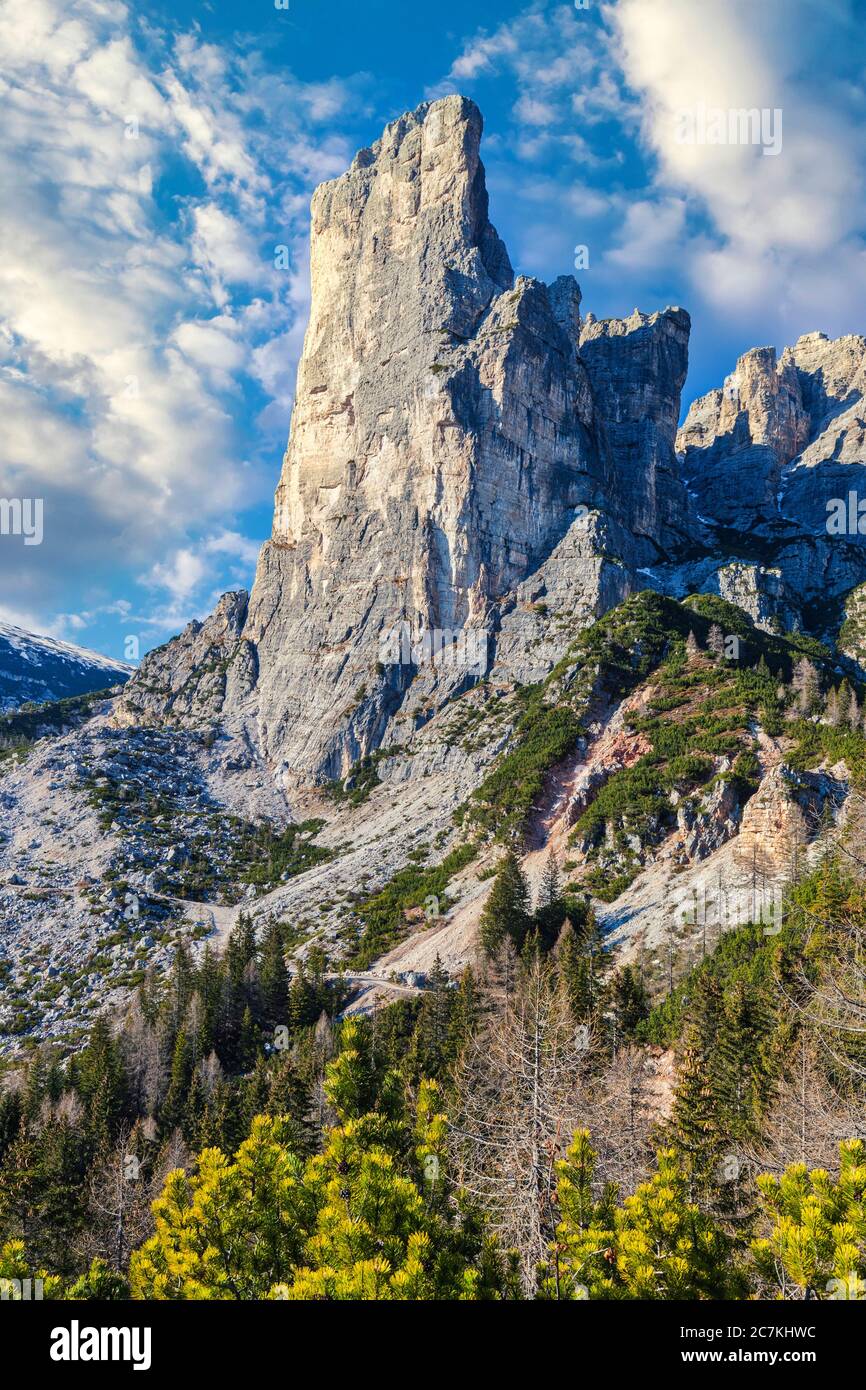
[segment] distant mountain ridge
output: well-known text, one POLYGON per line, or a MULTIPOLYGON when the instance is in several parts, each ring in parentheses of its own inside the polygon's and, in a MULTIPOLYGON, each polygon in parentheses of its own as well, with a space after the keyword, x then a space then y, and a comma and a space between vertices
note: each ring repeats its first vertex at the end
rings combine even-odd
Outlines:
POLYGON ((38 635, 0 621, 0 711, 14 710, 26 702, 40 703, 57 700, 123 683, 133 674, 134 667, 90 650, 50 637, 38 635))

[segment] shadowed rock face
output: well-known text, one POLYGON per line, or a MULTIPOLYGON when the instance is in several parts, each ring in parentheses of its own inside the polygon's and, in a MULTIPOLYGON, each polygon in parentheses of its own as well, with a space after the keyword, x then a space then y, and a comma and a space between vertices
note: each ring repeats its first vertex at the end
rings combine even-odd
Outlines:
POLYGON ((620 519, 638 539, 645 541, 650 564, 661 552, 669 556, 690 545, 691 512, 674 446, 680 411, 681 393, 687 374, 690 320, 686 311, 674 308, 647 316, 636 310, 629 318, 586 322, 580 336, 580 354, 589 374, 602 431, 606 488, 620 519))
POLYGON ((266 756, 286 772, 317 779, 342 774, 363 753, 405 734, 466 679, 461 673, 378 663, 384 635, 403 622, 412 630, 484 628, 502 678, 527 678, 560 654, 533 610, 536 603, 587 622, 636 587, 635 569, 674 549, 688 532, 686 495, 676 475, 674 438, 687 362, 688 316, 680 310, 587 326, 581 346, 580 290, 570 275, 549 285, 513 274, 507 251, 491 223, 479 149, 483 120, 472 102, 453 95, 399 118, 340 178, 320 186, 312 200, 312 307, 300 368, 289 443, 276 496, 272 537, 262 553, 235 655, 225 652, 225 619, 212 620, 179 640, 177 658, 185 668, 193 652, 219 648, 219 675, 195 690, 188 670, 173 671, 174 645, 146 661, 132 699, 137 711, 239 721, 266 756))
POLYGON ((777 358, 774 348, 757 348, 743 355, 723 386, 694 402, 677 438, 684 474, 700 514, 716 530, 713 547, 767 562, 751 571, 761 604, 785 621, 820 631, 837 625, 842 599, 864 578, 866 534, 828 534, 828 502, 847 498, 851 490, 866 500, 866 341, 855 334, 834 341, 819 333, 809 333, 777 358))

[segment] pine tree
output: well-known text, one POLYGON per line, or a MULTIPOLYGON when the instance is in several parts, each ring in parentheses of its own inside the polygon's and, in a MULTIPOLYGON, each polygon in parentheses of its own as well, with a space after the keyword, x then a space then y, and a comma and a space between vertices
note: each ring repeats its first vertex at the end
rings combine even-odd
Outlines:
POLYGON ((547 1297, 571 1299, 627 1298, 645 1300, 684 1300, 744 1297, 746 1290, 746 1278, 733 1257, 731 1240, 689 1199, 689 1182, 672 1149, 659 1152, 657 1172, 620 1207, 616 1191, 608 1190, 597 1204, 592 1198, 595 1157, 586 1131, 579 1131, 565 1158, 557 1164, 559 1205, 562 1217, 553 1246, 553 1262, 542 1289, 547 1297))
POLYGON ((559 903, 561 896, 561 877, 558 857, 554 851, 550 850, 547 856, 540 886, 538 908, 550 908, 559 903))
POLYGON ((199 1154, 190 1177, 182 1168, 171 1171, 154 1206, 156 1233, 131 1257, 130 1282, 134 1298, 344 1300, 470 1299, 503 1296, 508 1286, 508 1272, 496 1253, 480 1219, 465 1199, 454 1204, 446 1177, 447 1123, 434 1082, 420 1085, 415 1125, 407 1118, 392 1077, 375 1097, 364 1031, 352 1019, 343 1026, 344 1050, 328 1068, 325 1086, 339 1116, 322 1153, 303 1163, 293 1148, 294 1133, 288 1120, 259 1114, 233 1160, 216 1147, 199 1154), (375 1111, 359 1109, 371 1097, 378 1103, 375 1111))
POLYGON ((122 1120, 129 1117, 129 1084, 120 1044, 112 1037, 108 1021, 100 1017, 94 1025, 87 1045, 70 1065, 70 1077, 85 1109, 84 1127, 88 1142, 93 1150, 109 1146, 122 1120))
POLYGON ((450 1027, 453 998, 449 977, 437 953, 433 969, 428 974, 427 987, 422 997, 407 1057, 408 1074, 417 1081, 424 1077, 435 1079, 439 1077, 453 1058, 450 1048, 450 1027))
POLYGON ((609 987, 610 1005, 616 1025, 618 1037, 625 1038, 633 1036, 639 1024, 650 1015, 650 998, 639 969, 631 964, 627 964, 614 975, 609 987))
POLYGON ((312 1120, 313 1104, 310 1084, 302 1077, 293 1057, 285 1055, 272 1070, 270 1084, 263 1113, 278 1116, 288 1123, 285 1130, 286 1140, 294 1153, 306 1158, 316 1152, 320 1137, 318 1129, 312 1120))
POLYGON ((475 1031, 481 1016, 481 1006, 475 976, 471 966, 467 966, 461 977, 454 997, 449 1025, 448 1054, 456 1060, 460 1056, 475 1031))
POLYGON ((561 876, 558 857, 552 849, 548 854, 543 872, 533 924, 538 933, 540 946, 545 951, 551 949, 557 939, 566 915, 567 907, 562 895, 561 876))
POLYGON ((170 1025, 174 1035, 179 1029, 185 1016, 193 988, 193 969, 189 950, 185 942, 179 941, 175 948, 169 985, 170 1011, 170 1025))
POLYGON ((489 957, 494 957, 506 936, 517 951, 521 949, 530 925, 529 902, 529 888, 517 854, 510 847, 498 868, 490 894, 481 917, 481 939, 485 954, 489 957))
POLYGON ((694 631, 690 630, 687 637, 685 647, 688 660, 693 662, 700 654, 700 647, 696 637, 694 631))
POLYGON ((343 1024, 339 1054, 328 1068, 326 1076, 326 1092, 328 1099, 338 1114, 347 1119, 357 1118, 375 1109, 378 1098, 377 1076, 371 1053, 369 1030, 353 1018, 343 1024))
POLYGON ((182 1127, 185 1119, 188 1093, 193 1067, 191 1046, 186 1030, 183 1025, 178 1032, 173 1052, 168 1090, 160 1114, 161 1124, 164 1132, 168 1132, 176 1127, 182 1127))
POLYGON ((186 1299, 261 1299, 299 1260, 316 1212, 316 1202, 302 1182, 303 1163, 283 1141, 286 1125, 276 1117, 258 1116, 233 1162, 217 1147, 200 1153, 193 1176, 178 1168, 168 1175, 163 1192, 153 1205, 158 1232, 131 1255, 130 1281, 133 1298, 186 1299))
POLYGON ((272 923, 267 932, 263 943, 261 961, 259 971, 259 978, 263 1015, 269 1021, 276 1024, 286 1022, 288 1007, 289 974, 286 963, 281 929, 277 923, 272 923))
POLYGON ((841 1143, 839 1181, 833 1182, 825 1169, 809 1171, 805 1164, 793 1164, 779 1177, 763 1174, 757 1181, 769 1234, 752 1242, 752 1252, 757 1270, 771 1290, 784 1299, 807 1296, 820 1299, 861 1301, 866 1293, 866 1144, 860 1139, 841 1143))
POLYGON ((197 1041, 197 1051, 200 1056, 205 1056, 213 1050, 216 1045, 223 989, 223 966, 208 944, 205 948, 197 973, 196 988, 202 1010, 200 1035, 197 1041))
POLYGON ((668 1127, 669 1137, 678 1150, 683 1153, 690 1178, 692 1196, 712 1189, 725 1145, 725 1138, 721 1123, 718 1082, 716 1072, 716 1040, 723 1009, 722 993, 716 977, 701 973, 696 979, 681 1042, 676 1084, 668 1127))
POLYGON ((242 1017, 238 1051, 238 1062, 241 1071, 246 1072, 254 1065, 258 1048, 258 1030, 249 1004, 247 1004, 242 1017))
POLYGON ((562 982, 574 1020, 579 1023, 590 1022, 600 1003, 604 970, 604 954, 601 936, 595 917, 591 915, 579 934, 569 916, 565 919, 554 950, 554 957, 558 979, 562 982))

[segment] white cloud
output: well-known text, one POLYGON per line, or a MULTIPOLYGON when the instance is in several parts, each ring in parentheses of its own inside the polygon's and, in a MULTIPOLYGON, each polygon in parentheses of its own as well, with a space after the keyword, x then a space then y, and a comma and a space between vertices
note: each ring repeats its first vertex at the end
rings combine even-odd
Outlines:
POLYGON ((172 337, 187 358, 198 367, 210 373, 213 381, 227 391, 232 389, 232 375, 238 373, 245 366, 247 355, 246 344, 238 339, 239 327, 238 323, 225 314, 206 321, 188 321, 179 325, 172 337))
POLYGON ((229 297, 226 286, 233 284, 261 284, 265 277, 265 264, 252 235, 238 218, 211 203, 194 208, 193 219, 192 251, 198 266, 204 271, 210 282, 213 295, 217 303, 225 303, 229 297))
POLYGON ((604 261, 617 270, 639 275, 644 273, 647 268, 669 263, 676 253, 685 229, 686 217, 686 201, 681 198, 670 197, 657 200, 640 199, 627 205, 617 244, 605 254, 604 261))
POLYGON ((190 545, 179 548, 152 566, 149 572, 141 577, 141 583, 154 594, 154 600, 145 611, 136 615, 126 610, 123 615, 129 625, 151 631, 156 635, 175 632, 195 617, 202 617, 211 611, 221 591, 212 587, 213 562, 218 559, 224 587, 250 587, 261 544, 233 530, 222 529, 190 545))
POLYGON ((146 582, 154 587, 166 590, 174 601, 179 604, 185 604, 206 578, 208 571, 204 556, 201 551, 197 551, 191 548, 181 548, 173 553, 166 561, 155 564, 146 582))
POLYGON ((553 105, 528 94, 524 93, 520 97, 515 107, 515 113, 520 121, 531 126, 546 126, 552 124, 556 119, 556 111, 553 105))
POLYGON ((680 252, 690 266, 696 293, 710 302, 718 313, 764 323, 764 334, 839 327, 840 296, 861 313, 866 310, 866 281, 863 274, 864 178, 863 114, 851 89, 823 80, 819 64, 842 69, 856 48, 857 32, 848 6, 817 7, 808 0, 701 0, 619 0, 606 11, 615 29, 626 78, 643 99, 645 140, 658 161, 657 195, 684 194, 708 215, 713 245, 683 239, 680 252), (782 153, 767 158, 753 145, 685 144, 677 140, 677 120, 683 111, 694 112, 702 102, 705 108, 782 110, 782 153))
POLYGON ((625 119, 629 105, 617 81, 617 71, 610 59, 606 34, 602 27, 570 5, 535 1, 525 10, 490 33, 483 30, 466 43, 444 79, 428 91, 429 97, 466 89, 467 85, 505 71, 513 76, 518 92, 513 108, 516 125, 523 130, 517 152, 526 161, 541 158, 550 146, 536 134, 540 128, 556 135, 565 150, 577 157, 589 156, 589 149, 581 142, 574 144, 576 115, 586 127, 615 115, 625 119))
MULTIPOLYGON (((237 548, 212 538, 237 534, 224 521, 269 498, 285 430, 307 300, 297 259, 304 254, 311 185, 345 168, 352 147, 332 129, 318 128, 350 107, 351 86, 337 80, 305 86, 287 74, 273 72, 242 45, 225 50, 203 41, 198 31, 173 35, 148 24, 144 34, 133 8, 116 0, 78 0, 71 13, 62 0, 5 0, 0 11, 0 182, 17 191, 0 209, 0 493, 46 498, 46 541, 22 561, 7 548, 0 555, 0 574, 9 604, 31 614, 59 599, 69 605, 69 588, 105 585, 119 572, 157 574, 174 597, 197 593, 211 577, 242 565, 237 548), (291 247, 294 268, 289 276, 274 271, 273 248, 278 241, 291 247), (260 434, 255 455, 240 442, 251 408, 260 434), (273 388, 274 410, 262 406, 262 393, 273 388), (201 529, 213 533, 208 544, 194 539, 201 529), (189 164, 178 179, 178 152, 189 164)), ((106 607, 84 603, 78 613, 104 614, 106 607)))

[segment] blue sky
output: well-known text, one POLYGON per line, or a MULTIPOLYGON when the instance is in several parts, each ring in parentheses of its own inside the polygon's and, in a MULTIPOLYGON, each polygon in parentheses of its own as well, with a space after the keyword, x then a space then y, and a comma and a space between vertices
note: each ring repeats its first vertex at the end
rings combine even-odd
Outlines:
POLYGON ((578 272, 586 309, 602 316, 681 303, 693 314, 692 364, 684 403, 722 380, 740 352, 755 344, 793 342, 802 331, 866 332, 865 151, 866 43, 855 0, 630 0, 483 4, 465 0, 418 6, 391 0, 289 0, 288 10, 262 0, 126 5, 117 0, 4 0, 0 4, 0 185, 0 497, 44 498, 44 543, 24 548, 21 537, 0 536, 0 618, 121 656, 131 636, 143 652, 210 608, 224 589, 250 585, 259 544, 267 537, 307 310, 307 209, 314 185, 343 171, 358 148, 376 139, 385 123, 426 98, 460 90, 483 110, 491 213, 518 271, 548 279, 572 269, 576 245, 589 247, 589 267, 578 272), (699 105, 782 110, 783 149, 769 158, 758 147, 689 145, 675 138, 676 121, 699 105), (286 269, 275 267, 276 246, 286 247, 286 269))

